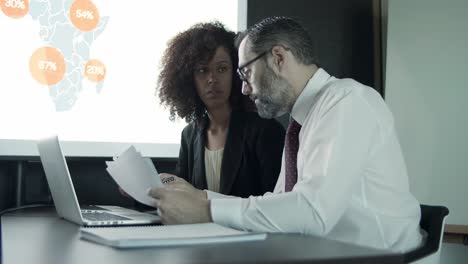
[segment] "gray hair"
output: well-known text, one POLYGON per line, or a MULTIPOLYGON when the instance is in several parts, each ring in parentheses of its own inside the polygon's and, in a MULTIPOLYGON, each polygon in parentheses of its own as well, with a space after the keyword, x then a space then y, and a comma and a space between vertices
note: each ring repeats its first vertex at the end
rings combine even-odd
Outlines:
POLYGON ((297 22, 291 18, 283 17, 270 17, 259 22, 237 36, 236 41, 237 48, 247 35, 251 44, 251 49, 254 53, 259 54, 268 50, 277 45, 283 46, 289 49, 299 62, 306 65, 319 64, 314 52, 314 46, 311 38, 307 31, 297 22))

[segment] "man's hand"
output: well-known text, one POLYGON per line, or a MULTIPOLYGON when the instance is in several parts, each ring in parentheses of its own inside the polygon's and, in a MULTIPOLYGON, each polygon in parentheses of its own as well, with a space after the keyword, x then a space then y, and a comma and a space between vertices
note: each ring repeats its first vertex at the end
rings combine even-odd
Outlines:
POLYGON ((167 225, 170 224, 182 224, 197 223, 212 222, 210 211, 210 202, 205 198, 200 197, 197 192, 193 192, 178 188, 174 188, 171 186, 164 188, 153 188, 148 191, 149 195, 155 199, 156 199, 155 205, 158 209, 163 224, 167 225))
POLYGON ((197 189, 185 180, 184 179, 171 174, 163 173, 160 174, 160 175, 162 183, 169 187, 176 189, 183 190, 192 193, 200 198, 207 199, 207 195, 205 191, 197 189))

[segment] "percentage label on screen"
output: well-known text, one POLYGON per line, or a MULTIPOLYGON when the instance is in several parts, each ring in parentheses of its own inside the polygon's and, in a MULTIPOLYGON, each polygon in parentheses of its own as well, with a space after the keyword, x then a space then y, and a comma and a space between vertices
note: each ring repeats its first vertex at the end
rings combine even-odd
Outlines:
POLYGON ((65 60, 61 52, 57 48, 49 46, 45 46, 37 49, 30 57, 29 66, 30 71, 33 78, 40 83, 46 85, 50 86, 55 84, 59 82, 63 79, 66 69, 66 65, 65 60))
POLYGON ((99 66, 97 66, 89 65, 86 70, 88 74, 99 75, 104 75, 104 68, 99 66))
POLYGON ((86 63, 85 67, 84 74, 88 79, 89 80, 93 82, 101 82, 105 77, 106 73, 106 69, 104 64, 99 60, 95 59, 91 59, 86 63))
POLYGON ((15 18, 16 19, 24 17, 25 15, 29 13, 29 6, 30 8, 29 0, 0 0, 0 10, 7 16, 11 18, 15 18))
POLYGON ((94 18, 93 12, 89 10, 85 10, 77 9, 75 12, 77 18, 85 19, 89 20, 93 20, 94 18))
POLYGON ((38 64, 38 68, 41 70, 55 71, 57 70, 57 66, 56 62, 43 60, 39 60, 38 64))
POLYGON ((92 1, 88 0, 74 0, 69 11, 71 23, 78 29, 82 31, 87 32, 94 30, 97 26, 100 20, 99 11, 96 6, 92 1))
POLYGON ((23 0, 6 0, 5 3, 5 7, 20 9, 24 9, 23 10, 26 8, 25 3, 23 0))

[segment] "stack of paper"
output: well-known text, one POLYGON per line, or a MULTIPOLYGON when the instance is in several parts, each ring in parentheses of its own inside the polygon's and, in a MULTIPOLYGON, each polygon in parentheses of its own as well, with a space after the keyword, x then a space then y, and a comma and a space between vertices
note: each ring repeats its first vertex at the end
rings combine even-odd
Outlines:
POLYGON ((141 203, 152 206, 154 206, 153 200, 148 196, 147 192, 148 188, 155 187, 162 187, 164 186, 154 165, 150 158, 145 158, 138 152, 136 150, 134 146, 131 146, 113 161, 106 162, 107 166, 107 170, 112 177, 121 188, 128 194, 141 203))

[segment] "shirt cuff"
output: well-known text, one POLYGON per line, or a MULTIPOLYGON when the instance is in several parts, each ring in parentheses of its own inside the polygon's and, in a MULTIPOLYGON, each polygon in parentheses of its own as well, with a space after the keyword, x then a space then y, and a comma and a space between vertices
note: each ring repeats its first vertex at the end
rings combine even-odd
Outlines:
POLYGON ((208 190, 204 190, 207 194, 207 199, 209 200, 223 198, 232 198, 236 196, 231 196, 222 194, 208 190))
POLYGON ((214 199, 210 201, 211 215, 213 222, 236 229, 244 230, 242 223, 242 208, 243 198, 228 198, 226 199, 214 199))

